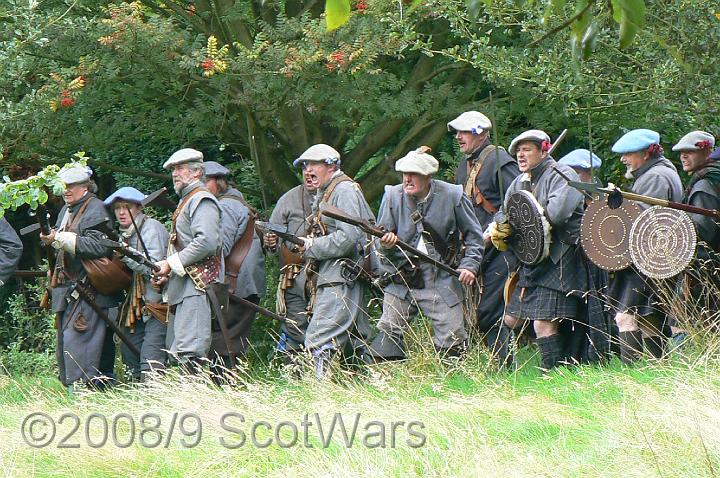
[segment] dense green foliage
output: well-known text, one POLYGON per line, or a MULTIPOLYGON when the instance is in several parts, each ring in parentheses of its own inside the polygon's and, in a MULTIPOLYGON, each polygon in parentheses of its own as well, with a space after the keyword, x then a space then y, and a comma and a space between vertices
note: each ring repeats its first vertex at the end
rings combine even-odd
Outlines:
MULTIPOLYGON (((442 145, 443 153, 451 153, 444 124, 460 111, 475 108, 494 113, 503 145, 523 128, 540 127, 555 135, 565 126, 572 130, 565 149, 587 145, 590 124, 594 149, 607 158, 608 145, 626 129, 648 126, 660 131, 667 146, 690 127, 719 131, 716 115, 718 62, 713 49, 720 38, 720 23, 711 1, 668 0, 645 9, 642 0, 605 2, 461 1, 436 0, 406 4, 385 0, 355 1, 348 23, 327 32, 322 3, 297 1, 200 0, 194 3, 143 1, 128 3, 87 0, 37 3, 11 0, 0 13, 6 27, 0 33, 0 92, 0 144, 4 169, 41 165, 45 161, 57 161, 80 149, 88 152, 101 172, 112 172, 113 182, 152 189, 162 184, 159 165, 175 149, 188 144, 204 151, 209 158, 239 163, 237 177, 258 204, 263 198, 266 205, 298 180, 289 161, 313 142, 327 142, 343 152, 345 170, 359 178, 369 199, 378 198, 384 184, 395 181, 391 166, 398 157, 421 144, 442 145), (488 95, 492 90, 496 104, 489 105, 488 95)), ((612 176, 613 164, 604 170, 612 176)))

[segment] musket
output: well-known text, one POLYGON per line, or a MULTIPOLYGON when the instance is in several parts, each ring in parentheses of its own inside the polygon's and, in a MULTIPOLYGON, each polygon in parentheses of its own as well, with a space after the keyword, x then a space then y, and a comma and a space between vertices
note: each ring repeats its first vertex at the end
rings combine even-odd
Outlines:
MULTIPOLYGON (((138 349, 123 332, 114 321, 110 319, 94 300, 91 293, 89 292, 81 282, 74 282, 74 290, 78 292, 79 296, 85 301, 125 344, 130 351, 134 355, 139 359, 140 357, 140 353, 138 349)), ((59 328, 59 333, 62 334, 62 332, 59 328)))
MULTIPOLYGON (((29 212, 29 216, 36 216, 37 223, 25 227, 19 230, 21 236, 24 236, 39 230, 41 234, 46 235, 51 234, 50 216, 49 212, 44 205, 38 205, 36 209, 29 212)), ((47 245, 45 248, 47 253, 48 265, 48 270, 53 271, 55 267, 55 255, 51 246, 47 245)))
POLYGON ((255 224, 258 229, 264 234, 274 234, 283 239, 291 243, 302 247, 306 244, 302 239, 288 232, 287 227, 282 226, 263 221, 256 221, 255 224))
POLYGON ((43 277, 47 277, 47 271, 25 270, 16 270, 13 274, 14 276, 25 279, 26 278, 43 277))
POLYGON ((238 303, 251 309, 266 317, 270 318, 279 322, 286 322, 290 323, 294 321, 292 321, 271 311, 270 310, 236 295, 231 293, 229 297, 232 302, 238 303))
POLYGON ((102 245, 113 250, 121 253, 139 264, 147 266, 154 272, 160 271, 160 267, 151 261, 141 253, 135 249, 128 246, 120 242, 112 240, 108 238, 101 238, 98 242, 102 245))
MULTIPOLYGON (((332 218, 336 220, 350 224, 360 228, 366 233, 378 237, 382 237, 388 232, 385 228, 373 225, 368 221, 357 217, 349 216, 339 209, 332 206, 327 206, 321 211, 322 215, 332 218)), ((397 246, 407 252, 415 256, 420 260, 443 270, 456 277, 459 277, 459 272, 446 264, 437 260, 413 247, 402 240, 398 239, 397 246)))
POLYGON ((572 181, 567 181, 570 186, 582 191, 588 191, 600 194, 606 194, 608 197, 608 204, 613 209, 612 205, 617 204, 615 208, 619 207, 623 199, 641 202, 646 204, 662 206, 691 213, 712 217, 716 219, 720 219, 720 211, 713 209, 708 209, 652 197, 629 192, 623 191, 616 187, 601 187, 596 184, 572 181), (613 198, 619 198, 621 201, 612 201, 613 198))
POLYGON ((171 199, 167 197, 167 189, 168 188, 164 187, 146 196, 141 203, 142 207, 148 206, 172 210, 178 206, 171 199))

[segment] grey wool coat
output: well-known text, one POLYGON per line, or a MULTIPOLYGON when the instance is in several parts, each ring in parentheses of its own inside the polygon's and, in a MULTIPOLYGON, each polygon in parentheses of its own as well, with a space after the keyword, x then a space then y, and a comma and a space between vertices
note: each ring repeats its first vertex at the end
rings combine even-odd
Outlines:
MULTIPOLYGON (((330 284, 347 283, 342 274, 342 265, 337 259, 347 258, 356 263, 361 262, 364 251, 364 247, 368 241, 365 233, 358 227, 324 216, 321 218, 327 229, 327 234, 313 239, 311 246, 305 249, 304 257, 319 261, 317 286, 330 284)), ((358 185, 351 181, 345 181, 338 184, 326 202, 351 216, 374 220, 374 216, 358 185)), ((321 201, 327 186, 319 190, 315 197, 313 205, 313 213, 324 210, 326 204, 321 201)), ((342 173, 338 171, 334 177, 342 173)))
POLYGON ((22 255, 23 247, 21 240, 13 228, 4 218, 0 218, 0 285, 4 284, 12 275, 15 271, 22 255))
MULTIPOLYGON (((430 191, 426 199, 417 203, 409 196, 403 192, 402 185, 386 186, 380 209, 378 223, 389 231, 395 232, 398 238, 416 248, 422 236, 429 255, 438 260, 443 261, 432 243, 423 232, 419 222, 417 226, 411 219, 411 215, 416 210, 423 216, 425 221, 449 244, 452 233, 456 239, 461 233, 464 239, 465 251, 458 267, 478 274, 483 255, 484 245, 481 228, 469 199, 464 195, 462 187, 439 180, 433 179, 430 185, 430 191)), ((457 279, 441 269, 433 269, 434 273, 431 284, 425 284, 425 288, 435 288, 448 306, 452 307, 460 302, 464 296, 462 286, 457 279)), ((397 248, 388 250, 381 247, 378 240, 375 247, 386 260, 381 260, 381 267, 388 272, 394 272, 406 260, 404 254, 397 248), (391 261, 392 265, 386 262, 391 261)), ((405 300, 408 296, 409 290, 406 284, 390 283, 384 291, 405 300)))
MULTIPOLYGON (((139 229, 143 242, 147 248, 148 258, 151 262, 158 262, 165 259, 168 245, 169 233, 163 224, 156 220, 147 216, 142 213, 135 215, 135 222, 139 229)), ((150 282, 152 271, 149 267, 138 263, 128 257, 123 257, 123 261, 135 274, 139 274, 143 276, 144 284, 144 299, 146 303, 158 303, 162 302, 162 294, 154 289, 150 282)), ((137 231, 132 227, 126 231, 121 231, 129 246, 144 254, 144 251, 140 242, 137 231)))
MULTIPOLYGON (((226 193, 218 197, 222 221, 222 241, 223 257, 227 257, 235 244, 243 236, 249 223, 251 211, 242 201, 243 197, 241 192, 234 188, 230 188, 226 193)), ((265 295, 265 260, 262 247, 262 243, 257 233, 253 231, 253 237, 251 247, 239 270, 236 283, 235 294, 244 298, 254 295, 261 297, 265 295)))

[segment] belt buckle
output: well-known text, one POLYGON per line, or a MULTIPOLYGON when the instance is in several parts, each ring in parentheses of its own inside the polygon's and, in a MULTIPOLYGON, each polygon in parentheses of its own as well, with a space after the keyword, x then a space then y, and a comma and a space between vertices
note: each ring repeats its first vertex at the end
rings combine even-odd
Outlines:
POLYGON ((422 214, 418 211, 416 209, 410 216, 411 221, 412 219, 413 224, 417 224, 421 222, 423 219, 423 218, 422 214))

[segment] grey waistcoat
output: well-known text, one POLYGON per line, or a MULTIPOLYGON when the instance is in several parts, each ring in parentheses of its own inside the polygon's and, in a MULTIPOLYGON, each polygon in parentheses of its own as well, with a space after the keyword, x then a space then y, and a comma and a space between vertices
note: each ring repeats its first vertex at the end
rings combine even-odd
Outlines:
MULTIPOLYGON (((177 249, 181 249, 179 256, 181 263, 186 267, 198 263, 210 256, 220 253, 222 249, 221 230, 221 215, 217 200, 209 191, 204 190, 191 197, 178 216, 176 221, 177 249)), ((168 304, 175 305, 181 302, 183 298, 203 294, 196 289, 188 274, 182 277, 171 273, 167 287, 168 304)), ((199 181, 184 188, 181 192, 181 200, 196 187, 202 187, 199 181)), ((171 243, 169 246, 168 255, 175 252, 175 248, 171 243)))

